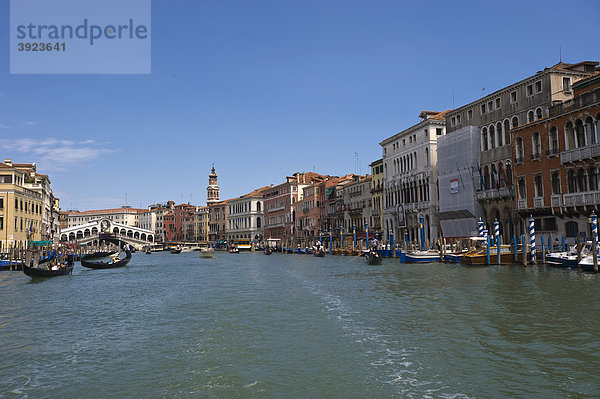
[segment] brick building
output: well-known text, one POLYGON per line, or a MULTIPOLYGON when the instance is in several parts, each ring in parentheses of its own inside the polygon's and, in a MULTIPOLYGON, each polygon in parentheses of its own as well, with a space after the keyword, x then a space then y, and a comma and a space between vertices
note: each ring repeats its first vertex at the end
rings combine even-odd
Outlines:
POLYGON ((537 232, 550 234, 553 240, 564 235, 569 243, 574 243, 578 233, 583 233, 587 237, 591 236, 587 220, 592 211, 598 212, 600 201, 599 176, 600 158, 600 75, 598 74, 564 87, 574 92, 574 99, 558 103, 548 109, 548 115, 532 123, 513 129, 514 155, 514 178, 516 185, 515 207, 517 211, 520 231, 524 231, 529 216, 534 218, 537 232))

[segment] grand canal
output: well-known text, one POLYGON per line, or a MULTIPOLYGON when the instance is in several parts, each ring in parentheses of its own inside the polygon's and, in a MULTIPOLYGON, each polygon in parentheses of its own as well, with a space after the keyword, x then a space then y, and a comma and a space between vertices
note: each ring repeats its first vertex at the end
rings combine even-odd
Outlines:
POLYGON ((447 264, 403 265, 388 259, 380 266, 369 266, 361 259, 292 255, 234 254, 218 253, 214 259, 200 259, 197 254, 137 253, 127 268, 111 270, 83 270, 78 263, 73 275, 34 282, 20 272, 0 272, 0 398, 389 398, 516 398, 600 397, 600 275, 547 267, 500 266, 471 268, 447 264))

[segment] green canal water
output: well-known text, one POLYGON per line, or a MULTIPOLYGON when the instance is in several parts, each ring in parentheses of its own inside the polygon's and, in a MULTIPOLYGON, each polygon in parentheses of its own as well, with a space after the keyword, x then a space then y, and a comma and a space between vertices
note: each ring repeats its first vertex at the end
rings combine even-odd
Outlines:
POLYGON ((200 259, 198 254, 136 253, 127 268, 111 270, 84 270, 78 263, 73 275, 34 282, 20 272, 0 272, 0 398, 569 398, 600 397, 600 275, 548 267, 497 266, 471 268, 447 264, 403 265, 389 258, 380 266, 368 266, 363 259, 309 256, 217 253, 215 259, 200 259))

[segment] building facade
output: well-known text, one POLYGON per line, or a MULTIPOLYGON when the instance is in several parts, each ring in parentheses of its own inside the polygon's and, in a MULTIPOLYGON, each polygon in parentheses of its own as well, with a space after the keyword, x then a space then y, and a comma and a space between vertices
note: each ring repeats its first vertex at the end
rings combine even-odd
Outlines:
POLYGON ((370 221, 369 223, 370 229, 380 237, 384 237, 383 230, 383 188, 384 184, 383 173, 383 160, 382 158, 370 163, 372 180, 371 189, 371 200, 372 204, 370 221))
POLYGON ((26 181, 30 176, 28 172, 16 167, 10 159, 0 163, 0 241, 3 252, 9 247, 19 245, 25 248, 28 240, 39 241, 42 237, 41 231, 47 227, 43 224, 43 215, 44 203, 42 195, 39 191, 31 189, 26 181))
POLYGON ((437 140, 438 156, 437 166, 438 170, 439 208, 438 216, 441 229, 441 235, 446 238, 464 238, 478 235, 478 221, 483 218, 483 211, 481 205, 476 198, 477 192, 483 188, 483 181, 479 173, 480 145, 480 130, 473 126, 467 126, 441 137, 437 140))
POLYGON ((302 199, 302 189, 307 186, 323 179, 323 176, 313 172, 308 172, 302 173, 298 172, 286 177, 286 181, 281 184, 267 188, 263 194, 264 201, 265 239, 269 239, 280 240, 282 244, 285 242, 291 243, 295 237, 296 214, 295 209, 296 202, 302 199))
POLYGON ((67 216, 68 228, 74 227, 91 222, 91 221, 99 219, 107 219, 120 224, 129 226, 138 227, 139 219, 139 215, 146 211, 143 209, 137 209, 126 206, 120 208, 82 211, 71 211, 67 216))
POLYGON ((600 75, 595 75, 571 84, 574 95, 573 100, 557 103, 548 109, 548 115, 534 122, 512 130, 515 156, 513 160, 515 166, 514 175, 516 190, 515 202, 520 232, 524 229, 530 216, 534 218, 536 232, 550 236, 552 241, 557 240, 561 241, 563 235, 569 244, 574 244, 579 233, 583 240, 589 239, 591 233, 588 219, 593 211, 598 214, 600 203, 599 171, 600 165, 600 75))
MULTIPOLYGON (((572 84, 594 73, 597 62, 586 62, 575 64, 569 64, 561 62, 536 74, 481 98, 473 102, 449 112, 447 116, 447 132, 452 132, 466 126, 475 126, 481 130, 481 141, 480 166, 483 179, 483 190, 477 193, 477 198, 483 207, 484 217, 488 230, 492 231, 495 219, 500 222, 500 229, 504 242, 509 242, 516 231, 515 225, 518 221, 514 209, 513 165, 512 161, 511 130, 524 125, 535 122, 548 116, 548 110, 554 103, 567 101, 573 98, 572 84)), ((515 154, 515 158, 520 160, 523 154, 515 154)))
POLYGON ((269 187, 263 187, 242 196, 227 201, 227 222, 226 231, 227 239, 230 243, 240 239, 262 242, 264 237, 263 195, 263 192, 269 187))
MULTIPOLYGON (((354 233, 356 233, 357 245, 365 247, 366 230, 369 224, 372 206, 371 187, 371 176, 368 175, 364 176, 360 176, 355 180, 344 185, 341 191, 344 211, 343 216, 344 223, 343 224, 344 232, 353 239, 354 233)), ((375 236, 371 232, 371 237, 375 236)))
POLYGON ((420 241, 420 218, 423 217, 424 236, 426 242, 433 243, 438 237, 438 202, 437 139, 445 135, 446 131, 445 117, 449 111, 442 112, 424 111, 419 114, 421 122, 384 140, 380 144, 383 150, 383 172, 385 181, 383 195, 384 208, 383 227, 389 241, 389 231, 393 231, 395 237, 403 238, 407 235, 409 241, 420 241))

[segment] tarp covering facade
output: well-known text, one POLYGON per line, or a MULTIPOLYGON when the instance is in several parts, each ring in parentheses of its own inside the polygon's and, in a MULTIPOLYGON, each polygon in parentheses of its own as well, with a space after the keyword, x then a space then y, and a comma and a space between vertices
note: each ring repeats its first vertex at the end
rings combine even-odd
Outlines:
POLYGON ((467 126, 438 138, 437 144, 438 158, 437 164, 438 168, 439 194, 439 215, 440 223, 444 237, 465 237, 477 235, 478 228, 477 223, 478 219, 484 215, 481 206, 477 201, 476 192, 479 187, 479 177, 478 164, 480 156, 480 133, 478 128, 474 126, 467 126))

